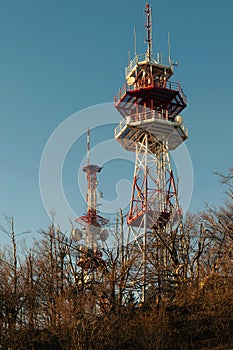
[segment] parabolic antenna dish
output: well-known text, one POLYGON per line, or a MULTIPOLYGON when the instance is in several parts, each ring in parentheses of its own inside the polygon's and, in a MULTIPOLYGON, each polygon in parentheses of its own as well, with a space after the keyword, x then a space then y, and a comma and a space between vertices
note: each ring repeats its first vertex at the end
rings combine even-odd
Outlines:
POLYGON ((80 229, 76 228, 72 230, 71 237, 74 241, 80 241, 82 238, 82 231, 80 229))

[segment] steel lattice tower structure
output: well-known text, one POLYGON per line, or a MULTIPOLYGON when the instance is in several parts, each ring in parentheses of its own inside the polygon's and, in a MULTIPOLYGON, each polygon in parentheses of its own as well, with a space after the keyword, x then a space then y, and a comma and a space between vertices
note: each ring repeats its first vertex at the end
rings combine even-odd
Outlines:
MULTIPOLYGON (((145 9, 147 36, 147 50, 145 54, 141 55, 136 54, 135 58, 129 62, 128 66, 125 70, 126 81, 115 98, 115 106, 123 118, 115 130, 115 139, 128 151, 135 152, 135 166, 130 207, 127 222, 131 241, 141 254, 141 260, 138 264, 136 275, 141 285, 141 300, 145 301, 151 257, 149 253, 149 247, 156 235, 162 238, 169 234, 174 227, 179 227, 182 217, 182 211, 179 205, 177 189, 169 155, 169 151, 176 149, 188 136, 188 131, 185 127, 180 113, 187 105, 186 97, 179 83, 173 82, 170 79, 174 72, 174 65, 171 60, 169 51, 168 64, 164 65, 161 61, 159 54, 155 61, 152 51, 152 30, 151 7, 147 2, 145 9)), ((156 257, 163 265, 168 264, 166 251, 162 247, 156 257)))
POLYGON ((87 193, 86 197, 87 207, 87 214, 75 219, 75 222, 79 224, 81 228, 75 228, 72 233, 72 237, 75 241, 80 242, 80 250, 84 252, 81 257, 79 262, 79 266, 82 267, 86 274, 91 270, 95 269, 103 263, 102 257, 101 248, 102 243, 106 241, 108 237, 108 231, 105 227, 109 221, 97 213, 97 174, 103 169, 97 165, 95 165, 90 163, 90 131, 88 128, 87 137, 87 164, 82 170, 86 173, 87 183, 87 193))

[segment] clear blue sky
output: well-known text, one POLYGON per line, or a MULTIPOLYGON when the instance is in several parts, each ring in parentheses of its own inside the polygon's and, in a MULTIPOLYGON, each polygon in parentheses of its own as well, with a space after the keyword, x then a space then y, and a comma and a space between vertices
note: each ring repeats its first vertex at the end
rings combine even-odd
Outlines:
MULTIPOLYGON (((144 52, 145 22, 144 11, 145 1, 139 0, 115 1, 43 0, 0 0, 0 113, 1 117, 0 160, 0 222, 4 223, 4 214, 14 216, 17 233, 30 228, 33 233, 40 228, 46 228, 50 222, 41 199, 39 185, 39 168, 41 156, 47 140, 59 124, 75 112, 94 105, 112 101, 119 88, 124 82, 124 68, 127 64, 129 50, 133 51, 133 27, 137 30, 137 52, 144 52)), ((188 107, 183 113, 184 120, 189 129, 189 138, 186 143, 192 160, 194 171, 194 190, 190 210, 196 210, 203 207, 205 201, 218 205, 223 197, 218 178, 213 174, 214 170, 225 172, 232 165, 233 100, 232 96, 233 72, 233 28, 232 21, 233 1, 199 0, 195 1, 179 0, 157 0, 150 2, 153 9, 153 43, 154 53, 160 52, 167 56, 167 31, 171 32, 171 51, 173 60, 180 62, 172 81, 180 81, 188 99, 188 107)), ((73 209, 79 216, 85 211, 85 204, 76 189, 76 175, 80 154, 85 154, 85 136, 73 147, 65 162, 63 179, 65 191, 73 209)), ((110 181, 118 171, 106 168, 106 174, 99 177, 103 184, 108 176, 108 185, 105 190, 107 196, 114 198, 115 190, 110 181)), ((107 138, 108 127, 99 132, 93 133, 92 142, 94 146, 107 138)), ((129 165, 127 175, 129 179, 134 175, 129 165)))

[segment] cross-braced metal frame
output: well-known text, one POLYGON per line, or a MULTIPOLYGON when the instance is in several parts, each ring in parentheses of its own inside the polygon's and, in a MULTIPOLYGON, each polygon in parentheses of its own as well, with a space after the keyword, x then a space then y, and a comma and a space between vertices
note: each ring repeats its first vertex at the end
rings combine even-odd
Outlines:
MULTIPOLYGON (((137 267, 137 279, 141 279, 142 293, 142 301, 145 301, 146 288, 149 281, 147 274, 147 267, 150 263, 151 258, 148 249, 148 244, 151 245, 156 233, 163 236, 181 221, 181 211, 179 207, 177 193, 169 155, 166 145, 166 140, 159 140, 146 132, 141 141, 136 144, 136 153, 134 176, 130 209, 128 217, 128 223, 129 227, 128 238, 131 243, 137 245, 142 257, 137 267)), ((165 258, 163 253, 163 260, 165 258)))
POLYGON ((152 31, 151 8, 147 3, 145 10, 146 15, 147 41, 148 47, 145 55, 136 55, 134 59, 129 61, 129 65, 126 69, 126 82, 115 98, 115 105, 123 118, 115 131, 115 138, 126 150, 135 152, 135 166, 129 214, 127 219, 128 229, 127 245, 131 254, 135 254, 132 260, 133 266, 131 276, 132 283, 137 286, 143 303, 146 299, 146 294, 150 284, 157 286, 157 290, 166 289, 166 283, 174 277, 179 264, 176 254, 179 243, 182 213, 178 201, 178 195, 168 151, 176 149, 188 136, 188 130, 184 126, 182 118, 179 114, 187 105, 187 100, 179 84, 169 81, 174 72, 174 66, 169 55, 169 65, 163 65, 160 59, 154 60, 152 52, 152 31), (153 280, 152 275, 157 277, 153 280))

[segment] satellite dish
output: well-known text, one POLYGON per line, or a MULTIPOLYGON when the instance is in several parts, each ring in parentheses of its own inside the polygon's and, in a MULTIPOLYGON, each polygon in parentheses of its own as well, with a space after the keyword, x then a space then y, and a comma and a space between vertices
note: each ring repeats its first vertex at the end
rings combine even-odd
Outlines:
POLYGON ((71 236, 74 241, 80 241, 82 238, 82 231, 80 229, 76 228, 72 230, 71 236))
POLYGON ((103 229, 101 233, 100 234, 100 239, 104 242, 108 239, 109 235, 108 230, 107 229, 103 229))
POLYGON ((135 82, 135 77, 132 76, 128 78, 127 81, 128 85, 130 86, 134 84, 135 82))
POLYGON ((180 124, 184 123, 183 122, 182 116, 178 115, 175 117, 175 122, 180 124))

